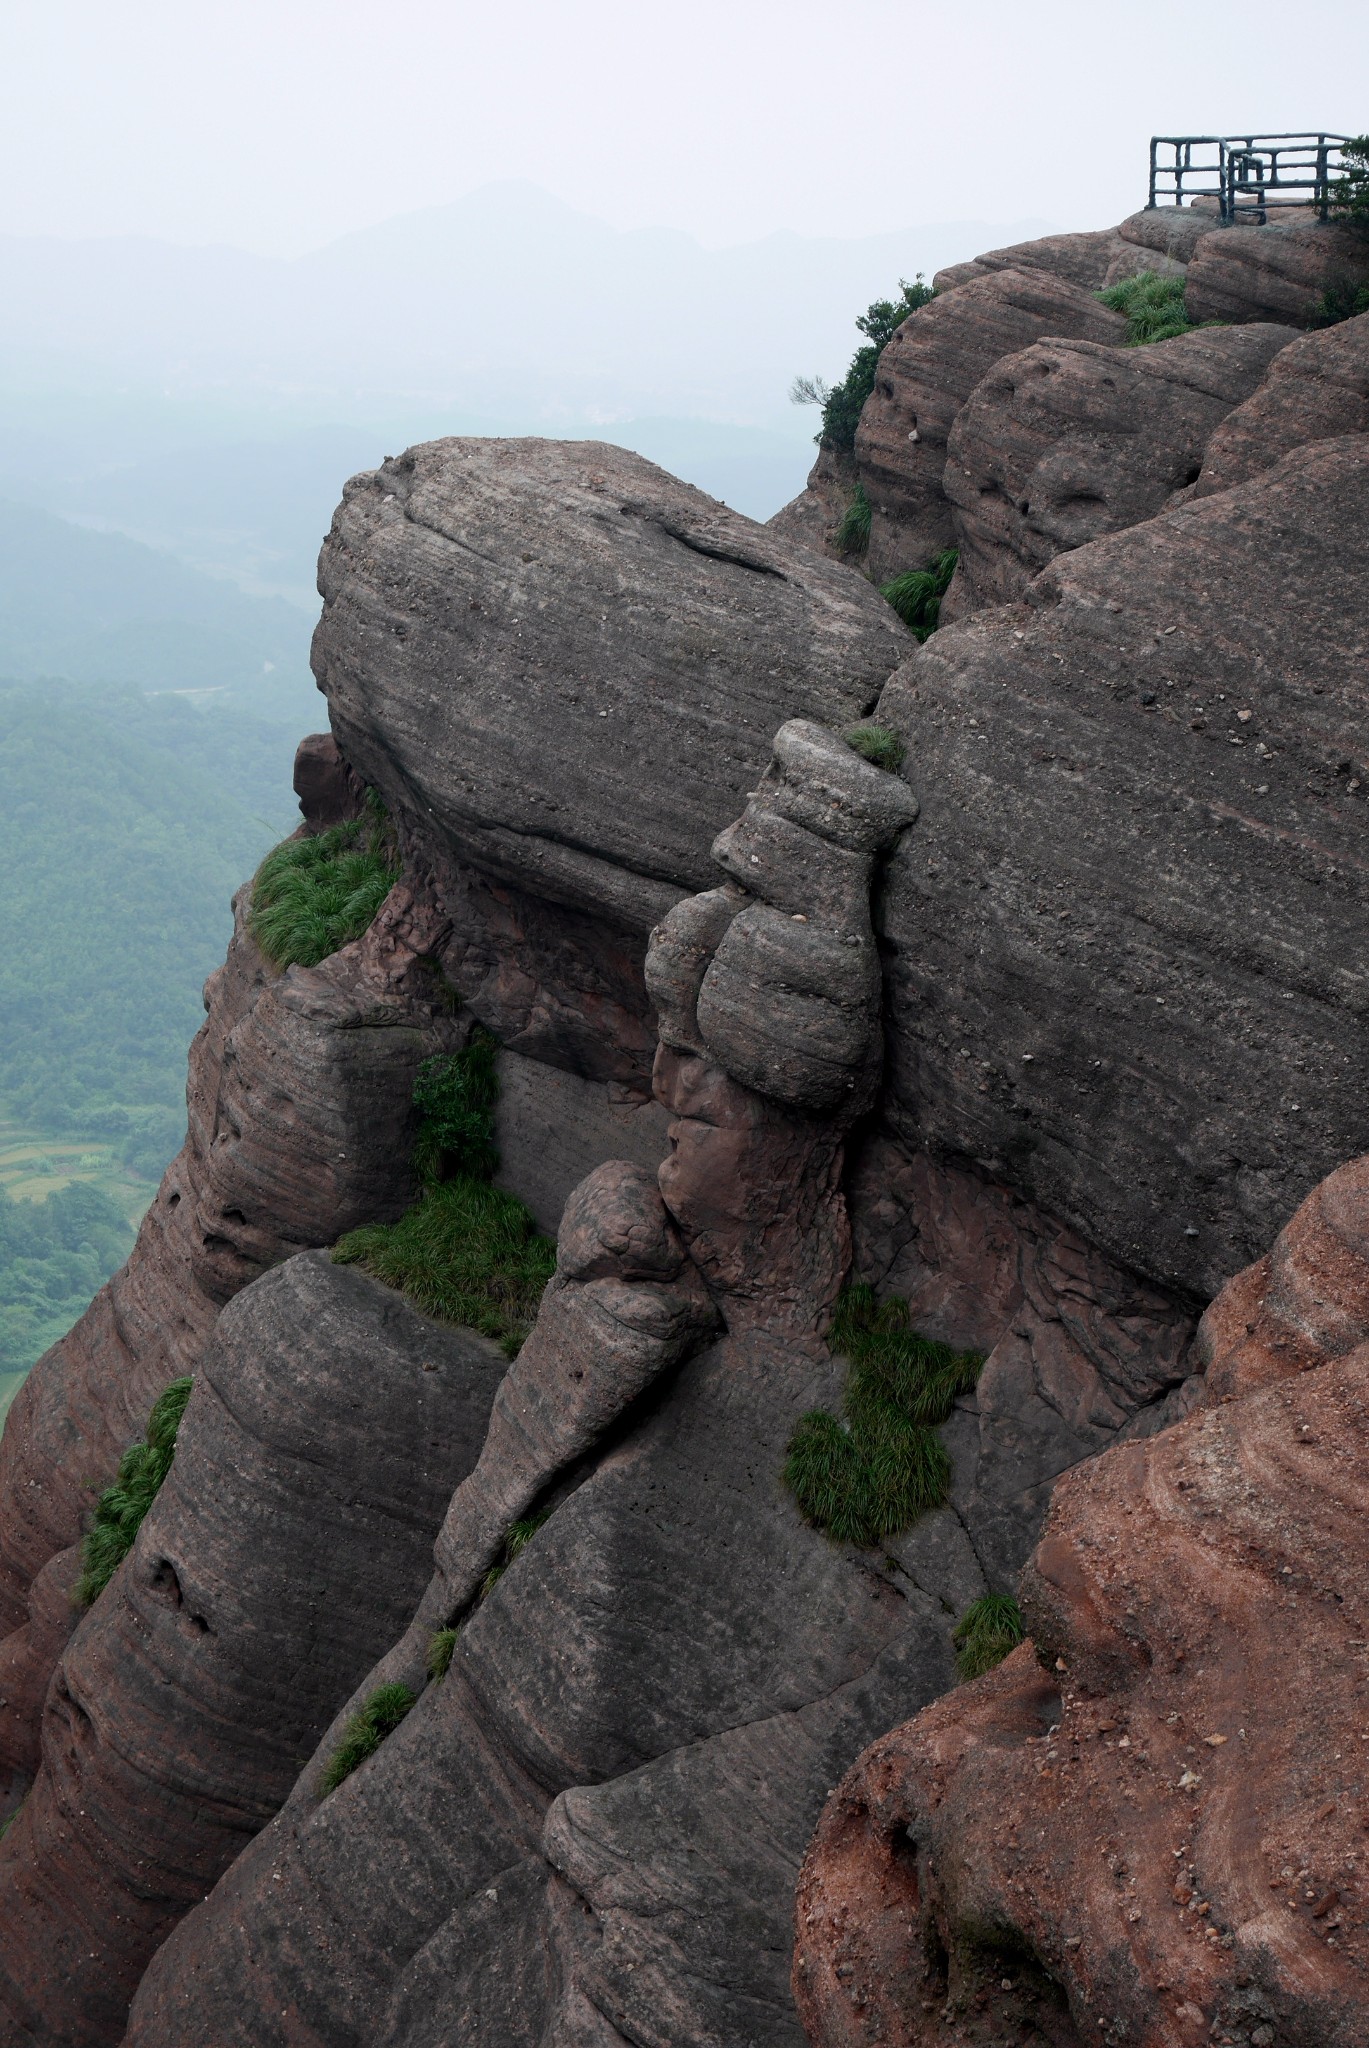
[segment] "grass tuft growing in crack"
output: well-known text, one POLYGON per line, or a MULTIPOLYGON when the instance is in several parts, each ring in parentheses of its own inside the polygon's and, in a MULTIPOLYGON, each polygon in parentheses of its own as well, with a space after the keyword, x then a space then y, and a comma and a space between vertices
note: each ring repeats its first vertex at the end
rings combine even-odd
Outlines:
POLYGON ((986 1595, 968 1608, 952 1633, 957 1649, 957 1668, 962 1682, 977 1678, 1001 1663, 1025 1638, 1025 1627, 1017 1602, 1008 1595, 986 1595))
POLYGON ((450 1668, 460 1631, 458 1626, 452 1625, 435 1631, 429 1641, 426 1659, 426 1669, 431 1680, 438 1681, 445 1677, 450 1668))
POLYGON ((958 1395, 974 1387, 983 1358, 918 1336, 910 1327, 907 1303, 897 1296, 880 1303, 871 1287, 859 1282, 846 1288, 838 1302, 829 1339, 832 1350, 850 1361, 840 1418, 820 1409, 801 1416, 790 1440, 782 1475, 806 1520, 838 1540, 869 1545, 899 1533, 947 1498, 951 1474, 949 1458, 935 1430, 949 1415, 958 1395))
POLYGON ((508 1568, 549 1518, 550 1509, 536 1515, 513 1523, 506 1532, 502 1557, 487 1572, 481 1586, 479 1600, 487 1598, 508 1568))
POLYGON ((279 970, 294 964, 313 967, 366 931, 400 873, 392 826, 379 796, 371 791, 362 815, 307 838, 286 840, 265 857, 254 879, 249 926, 263 954, 279 970))
POLYGON ((848 559, 863 557, 868 550, 871 532, 872 510, 868 496, 862 484, 858 483, 834 534, 833 544, 839 556, 848 559))
POLYGON ((881 586, 881 593, 919 642, 925 642, 938 627, 940 605, 950 585, 958 559, 958 550, 949 548, 933 559, 925 569, 908 571, 881 586))
POLYGON ((189 1376, 173 1381, 158 1398, 149 1415, 145 1440, 129 1447, 123 1454, 114 1483, 103 1491, 96 1503, 92 1523, 82 1541, 82 1568, 73 1591, 73 1605, 88 1607, 106 1587, 131 1548, 141 1525, 172 1465, 179 1426, 194 1382, 189 1376))
POLYGON ((416 1702, 416 1695, 403 1683, 391 1683, 377 1688, 350 1719, 320 1778, 320 1797, 330 1794, 367 1759, 378 1750, 382 1742, 397 1728, 416 1702))
POLYGON ((438 1319, 473 1329, 499 1342, 509 1357, 515 1357, 534 1321, 543 1291, 555 1268, 555 1242, 537 1232, 535 1220, 517 1197, 490 1184, 498 1161, 492 1119, 497 1098, 496 1040, 478 1029, 461 1052, 427 1060, 419 1070, 413 1098, 422 1115, 414 1159, 424 1185, 418 1201, 395 1223, 363 1226, 343 1236, 332 1252, 335 1263, 352 1264, 405 1293, 421 1311, 438 1319))
POLYGON ((842 736, 846 744, 877 768, 896 773, 905 756, 905 743, 895 731, 878 723, 865 721, 844 731, 842 736))

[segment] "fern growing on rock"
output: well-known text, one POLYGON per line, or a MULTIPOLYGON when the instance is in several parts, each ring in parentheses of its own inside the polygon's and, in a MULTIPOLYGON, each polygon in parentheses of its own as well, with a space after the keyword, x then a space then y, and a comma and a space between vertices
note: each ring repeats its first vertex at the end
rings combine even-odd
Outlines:
POLYGON ((122 1456, 115 1481, 98 1497, 91 1526, 81 1544, 81 1571, 72 1595, 77 1606, 88 1606, 100 1595, 130 1550, 142 1523, 172 1465, 179 1426, 194 1382, 189 1376, 172 1381, 155 1403, 148 1418, 145 1441, 133 1444, 122 1456))
POLYGON ((377 794, 370 791, 363 814, 308 838, 289 838, 266 856, 254 878, 249 928, 265 957, 280 970, 292 964, 314 966, 366 932, 400 873, 390 821, 377 794))
POLYGON ((897 1296, 879 1303, 872 1288, 858 1282, 842 1291, 829 1337, 832 1350, 850 1361, 840 1418, 822 1409, 806 1413, 790 1438, 783 1476, 805 1519, 837 1540, 868 1545, 896 1535, 946 1499, 951 1475, 949 1458, 935 1430, 949 1415, 958 1396, 973 1389, 983 1358, 921 1337, 910 1328, 907 1303, 897 1296))

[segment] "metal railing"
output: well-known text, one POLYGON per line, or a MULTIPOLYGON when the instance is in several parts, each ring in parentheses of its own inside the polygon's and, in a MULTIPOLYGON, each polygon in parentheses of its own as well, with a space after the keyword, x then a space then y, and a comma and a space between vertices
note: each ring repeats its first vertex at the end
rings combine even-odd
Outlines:
POLYGON ((1217 200, 1217 215, 1223 224, 1267 224, 1270 213, 1289 206, 1313 206, 1323 222, 1327 217, 1331 181, 1345 168, 1341 152, 1350 138, 1335 133, 1277 135, 1153 137, 1150 146, 1149 206, 1184 206, 1196 199, 1217 200))

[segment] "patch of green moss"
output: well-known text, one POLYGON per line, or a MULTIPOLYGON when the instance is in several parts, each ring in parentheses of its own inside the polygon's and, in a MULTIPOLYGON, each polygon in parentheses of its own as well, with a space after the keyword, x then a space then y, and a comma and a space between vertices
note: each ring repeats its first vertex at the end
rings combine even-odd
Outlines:
POLYGON ((178 1429, 194 1382, 188 1376, 172 1382, 159 1397, 149 1415, 145 1441, 133 1444, 122 1456, 115 1481, 98 1497, 91 1525, 82 1541, 82 1568, 73 1592, 74 1605, 88 1606, 100 1595, 131 1548, 142 1522, 172 1465, 178 1429))
POLYGON ((416 1703, 416 1697, 409 1687, 400 1682, 377 1687, 347 1723, 341 1738, 320 1777, 320 1798, 330 1794, 367 1759, 377 1751, 381 1744, 398 1726, 416 1703))
POLYGON ((919 642, 925 642, 938 627, 940 604, 951 582, 958 559, 958 550, 950 549, 942 552, 925 569, 908 571, 881 586, 881 593, 919 642))
POLYGON ((1016 1601, 1007 1595, 986 1595, 968 1608, 952 1634, 957 1648, 957 1666, 960 1678, 966 1682, 994 1668, 1025 1639, 1025 1626, 1016 1601))
POLYGON ((859 1282, 843 1290, 828 1339, 833 1351, 850 1361, 840 1418, 819 1409, 803 1415, 790 1438, 783 1476, 805 1519, 837 1540, 870 1545, 897 1534, 946 1499, 951 1475, 949 1458, 935 1430, 949 1415, 958 1395, 974 1387, 983 1358, 921 1337, 910 1328, 907 1303, 897 1296, 879 1303, 873 1289, 859 1282))
POLYGON ((366 931, 400 873, 391 824, 378 796, 371 791, 362 815, 307 838, 286 840, 265 857, 254 879, 249 926, 265 957, 279 969, 294 964, 314 966, 366 931))

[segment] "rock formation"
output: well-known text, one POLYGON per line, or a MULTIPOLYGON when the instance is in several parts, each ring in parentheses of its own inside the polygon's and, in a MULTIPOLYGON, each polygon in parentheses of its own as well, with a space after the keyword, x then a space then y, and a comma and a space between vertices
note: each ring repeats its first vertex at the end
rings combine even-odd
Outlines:
POLYGON ((890 342, 849 463, 832 458, 809 498, 761 529, 624 452, 588 443, 441 441, 351 482, 324 549, 315 662, 331 718, 296 767, 308 831, 353 816, 369 786, 391 816, 403 873, 368 934, 314 969, 270 970, 243 919, 192 1055, 189 1134, 124 1270, 32 1376, 0 1449, 0 1750, 20 1812, 0 1844, 0 2045, 433 2048, 820 2041, 1101 2040, 1351 2043, 1363 2013, 1349 1835, 1353 1540, 1366 1258, 1363 1151, 1362 687, 1369 550, 1364 321, 1295 337, 1332 235, 1301 222, 1213 253, 1210 218, 1159 213, 978 258, 890 342), (499 1176, 558 1237, 557 1271, 512 1365, 319 1249, 413 1200, 414 1074, 480 1024, 500 1041, 499 1176), (939 1430, 952 1469, 946 1504, 871 1547, 835 1543, 803 1520, 780 1475, 799 1418, 840 1408, 846 1370, 825 1337, 850 1273, 907 1300, 914 1328, 986 1358, 939 1430), (169 1379, 197 1374, 172 1470, 124 1566, 83 1618, 69 1606, 82 1515, 169 1379), (951 623, 920 649, 867 579, 823 553, 855 480, 870 491, 875 576, 960 544, 951 623), (1135 350, 1096 290, 1148 268, 1229 292, 1238 324, 1135 350), (971 1688, 954 1689, 954 1619, 1023 1573, 1035 1643, 971 1688), (372 1756, 327 1790, 340 1740, 382 1686, 416 1702, 372 1756), (801 1903, 797 2014, 788 1987, 793 1883, 829 1790, 871 1741, 879 1745, 827 1809, 801 1903), (1330 1701, 1315 1728, 1288 1705, 1258 1623, 1277 1603, 1299 1698, 1330 1701))
POLYGON ((1369 1768, 1363 1741, 1365 1434, 1369 1378, 1369 1162, 1359 1160, 1316 1189, 1267 1258, 1232 1282, 1204 1319, 1208 1403, 1157 1439, 1114 1448, 1058 1485, 1043 1540, 1023 1577, 1022 1601, 1033 1636, 1001 1666, 874 1746, 830 1797, 798 1890, 794 1984, 806 2033, 821 2048, 866 2041, 925 2048, 1026 2039, 1072 2048, 1095 2044, 1305 2043, 1344 2048, 1363 2040, 1369 1985, 1364 1894, 1364 1814, 1369 1768))
POLYGON ((365 938, 311 970, 270 971, 243 923, 244 896, 227 962, 206 984, 207 1020, 191 1049, 187 1137, 141 1226, 134 1252, 66 1338, 39 1362, 16 1398, 0 1447, 0 1614, 8 1630, 0 1644, 0 1754, 12 1806, 36 1766, 38 1711, 58 1652, 73 1623, 69 1592, 89 1498, 112 1480, 124 1447, 140 1436, 153 1401, 173 1379, 196 1368, 222 1306, 247 1282, 301 1246, 325 1244, 362 1221, 399 1214, 412 1196, 413 1076, 423 1057, 463 1042, 469 1026, 452 1018, 425 955, 422 917, 398 890, 365 938))

